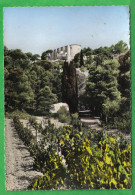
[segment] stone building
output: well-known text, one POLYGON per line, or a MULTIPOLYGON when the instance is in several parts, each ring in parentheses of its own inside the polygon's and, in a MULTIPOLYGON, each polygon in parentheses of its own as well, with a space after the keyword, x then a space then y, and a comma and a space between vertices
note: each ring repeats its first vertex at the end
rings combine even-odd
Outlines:
POLYGON ((58 48, 54 50, 53 51, 50 55, 50 60, 52 60, 50 61, 59 59, 62 60, 67 60, 65 61, 69 62, 74 59, 74 56, 81 51, 81 46, 77 44, 70 44, 72 45, 68 45, 63 47, 58 48))

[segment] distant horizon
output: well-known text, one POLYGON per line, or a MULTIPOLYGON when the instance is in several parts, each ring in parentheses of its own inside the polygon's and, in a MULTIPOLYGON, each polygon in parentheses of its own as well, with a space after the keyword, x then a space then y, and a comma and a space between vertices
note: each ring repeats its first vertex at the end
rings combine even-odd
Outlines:
POLYGON ((53 50, 66 45, 76 44, 81 45, 81 49, 89 47, 92 49, 96 49, 96 48, 114 45, 119 41, 122 40, 127 43, 127 44, 130 49, 130 42, 129 19, 129 7, 127 6, 76 6, 71 7, 28 7, 4 8, 4 45, 9 49, 21 49, 25 53, 29 52, 41 55, 45 51, 51 49, 53 50))

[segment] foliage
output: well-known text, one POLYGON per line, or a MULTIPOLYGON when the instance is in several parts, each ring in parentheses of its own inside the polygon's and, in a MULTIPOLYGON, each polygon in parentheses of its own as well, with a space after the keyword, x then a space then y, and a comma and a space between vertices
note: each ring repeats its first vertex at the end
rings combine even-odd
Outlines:
POLYGON ((46 156, 44 152, 43 154, 45 158, 45 161, 43 167, 47 167, 47 169, 43 177, 42 177, 35 179, 34 180, 28 188, 28 189, 33 190, 45 190, 58 189, 58 188, 63 186, 65 177, 65 170, 62 164, 61 158, 60 158, 55 154, 50 152, 50 151, 46 154, 46 156))
POLYGON ((34 54, 33 56, 32 54, 31 61, 35 61, 39 60, 40 56, 39 54, 34 54))
POLYGON ((61 106, 59 110, 57 112, 57 118, 58 118, 60 122, 70 124, 70 120, 71 121, 69 110, 68 112, 66 108, 64 107, 66 106, 61 106))
POLYGON ((57 96, 51 92, 50 88, 47 86, 46 86, 40 90, 39 93, 38 97, 37 98, 37 103, 38 103, 36 107, 38 109, 36 109, 39 114, 44 115, 48 114, 52 106, 52 104, 57 103, 57 96))
POLYGON ((114 53, 118 53, 119 54, 124 52, 128 50, 128 47, 126 43, 121 40, 114 46, 114 53))
POLYGON ((44 129, 43 129, 41 124, 37 123, 36 119, 32 117, 29 118, 29 123, 32 127, 38 131, 38 132, 43 133, 44 129))
POLYGON ((62 97, 63 95, 62 99, 64 103, 65 101, 69 106, 70 113, 76 113, 78 110, 78 96, 77 83, 76 70, 73 62, 69 62, 71 63, 69 64, 66 62, 65 62, 63 67, 62 82, 62 97))
POLYGON ((30 117, 32 116, 30 115, 26 112, 24 110, 20 111, 21 110, 16 110, 10 113, 5 113, 5 117, 8 118, 14 119, 12 118, 16 117, 20 119, 25 119, 29 120, 29 118, 34 118, 34 116, 30 117))
POLYGON ((9 50, 5 47, 4 49, 5 53, 4 52, 5 78, 5 108, 6 112, 11 113, 15 112, 16 110, 21 111, 27 112, 29 114, 40 115, 46 113, 49 109, 49 105, 47 101, 43 96, 47 94, 46 93, 51 96, 50 101, 51 99, 50 104, 53 102, 61 101, 62 97, 61 86, 61 74, 59 69, 57 70, 53 69, 53 65, 49 62, 45 60, 39 60, 39 56, 36 54, 29 53, 31 52, 25 53, 18 49, 14 50, 9 50), (40 99, 42 99, 41 103, 40 104, 40 99))
POLYGON ((85 97, 86 95, 86 101, 93 113, 100 114, 104 114, 108 117, 112 112, 111 110, 112 106, 112 102, 113 100, 116 107, 116 111, 118 109, 118 105, 121 99, 120 93, 118 90, 118 84, 117 80, 119 73, 119 69, 118 71, 119 64, 117 60, 108 60, 101 64, 103 65, 99 65, 93 64, 89 69, 90 74, 87 81, 86 86, 86 92, 85 97))
POLYGON ((80 70, 82 71, 80 72, 84 72, 88 69, 84 66, 81 66, 80 70))
POLYGON ((71 115, 71 124, 75 127, 76 127, 80 126, 80 122, 78 113, 75 113, 71 115))
POLYGON ((15 128, 18 133, 19 136, 26 146, 29 146, 31 143, 36 144, 35 142, 35 138, 32 133, 31 130, 28 129, 23 127, 22 123, 19 121, 18 117, 14 117, 14 120, 13 118, 15 128))
POLYGON ((95 147, 91 147, 90 140, 86 138, 85 137, 85 141, 79 142, 79 135, 74 134, 71 138, 75 140, 72 143, 71 148, 70 145, 71 142, 70 137, 70 133, 68 130, 67 133, 66 139, 63 143, 63 154, 66 159, 66 161, 68 165, 68 170, 70 174, 71 178, 71 181, 75 184, 75 188, 78 189, 117 189, 130 188, 131 184, 131 150, 130 146, 124 150, 120 150, 120 149, 114 138, 110 137, 107 138, 102 141, 99 141, 97 145, 95 147))
MULTIPOLYGON (((24 128, 20 122, 16 116, 14 119, 14 124, 19 136, 24 142, 34 159, 34 163, 33 165, 35 170, 40 171, 45 175, 38 178, 33 181, 29 187, 29 189, 36 190, 61 189, 131 189, 131 148, 128 142, 126 142, 117 136, 115 139, 113 137, 101 135, 98 131, 96 136, 94 134, 94 140, 97 136, 97 141, 93 145, 91 141, 92 139, 88 133, 84 135, 83 133, 78 131, 73 128, 67 126, 63 128, 63 131, 59 137, 59 139, 56 139, 54 145, 50 144, 45 150, 45 143, 36 143, 35 138, 29 129, 24 128), (63 156, 60 156, 58 151, 56 154, 56 150, 57 146, 61 152, 63 156), (64 157, 66 164, 63 164, 62 158, 64 157)), ((57 133, 57 132, 49 130, 51 134, 57 133)))
MULTIPOLYGON (((58 182, 58 178, 54 178, 52 173, 55 169, 51 168, 51 173, 46 172, 44 176, 34 180, 29 189, 35 190, 40 189, 40 190, 49 189, 109 189, 130 189, 131 185, 131 148, 129 145, 124 148, 120 148, 120 146, 113 137, 108 137, 101 140, 98 140, 97 144, 92 146, 90 139, 86 137, 82 140, 80 132, 77 133, 69 127, 64 127, 65 131, 59 142, 62 153, 66 161, 67 169, 64 171, 60 171, 61 164, 56 168, 60 167, 59 168, 60 173, 58 182)), ((47 156, 46 158, 50 164, 50 160, 47 156)), ((52 157, 56 160, 58 158, 52 157)))
POLYGON ((41 60, 47 60, 47 59, 50 55, 52 52, 52 50, 46 50, 48 51, 44 51, 41 56, 41 60))
POLYGON ((81 49, 80 56, 80 67, 84 65, 83 54, 82 50, 81 49))

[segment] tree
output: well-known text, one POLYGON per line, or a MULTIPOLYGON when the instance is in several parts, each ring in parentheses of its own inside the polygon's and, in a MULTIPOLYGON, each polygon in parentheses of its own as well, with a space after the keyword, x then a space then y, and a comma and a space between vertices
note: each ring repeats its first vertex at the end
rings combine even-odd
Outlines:
POLYGON ((4 47, 4 56, 7 56, 9 52, 8 48, 5 46, 4 47))
POLYGON ((62 73, 60 71, 56 70, 57 71, 53 71, 52 87, 52 92, 57 95, 58 102, 62 102, 62 73))
POLYGON ((5 86, 5 100, 6 104, 5 105, 6 111, 13 111, 18 109, 19 110, 23 110, 23 109, 27 111, 27 110, 31 109, 32 102, 34 101, 34 94, 29 82, 28 77, 20 68, 16 69, 13 69, 9 70, 7 77, 6 75, 5 86))
POLYGON ((124 52, 128 50, 128 46, 127 43, 126 43, 121 40, 121 41, 118 42, 114 47, 114 53, 119 54, 124 52))
POLYGON ((51 62, 50 62, 46 60, 39 60, 36 64, 41 66, 44 67, 45 70, 49 70, 53 67, 52 66, 51 62))
POLYGON ((76 63, 80 61, 80 53, 77 53, 74 57, 74 62, 76 63))
POLYGON ((48 51, 44 51, 41 56, 41 60, 47 60, 47 58, 52 52, 52 50, 46 50, 48 51))
POLYGON ((7 66, 13 67, 12 66, 13 61, 12 63, 12 57, 8 56, 4 56, 4 64, 5 68, 7 66))
POLYGON ((40 90, 39 95, 37 99, 37 110, 35 110, 39 113, 38 114, 42 115, 40 114, 44 115, 49 114, 49 112, 52 106, 52 104, 57 103, 57 99, 56 95, 52 93, 52 92, 48 86, 46 86, 40 90))
POLYGON ((120 128, 123 130, 124 130, 129 133, 130 131, 131 133, 131 86, 130 69, 130 52, 129 50, 126 54, 119 57, 119 61, 120 65, 119 69, 120 71, 118 79, 119 87, 119 89, 121 93, 122 99, 122 103, 120 105, 120 109, 118 115, 119 116, 118 118, 119 124, 121 120, 121 124, 122 124, 120 128))
POLYGON ((87 63, 90 64, 93 62, 93 58, 91 54, 87 56, 87 63))
POLYGON ((32 59, 32 53, 30 52, 26 52, 28 53, 25 53, 29 61, 30 60, 32 59))
POLYGON ((83 51, 83 55, 88 56, 93 54, 93 50, 89 47, 87 48, 83 48, 82 53, 83 51))
POLYGON ((62 96, 63 102, 65 102, 69 105, 69 109, 71 114, 78 112, 78 94, 77 83, 76 70, 74 65, 72 61, 69 65, 67 62, 65 62, 63 67, 62 82, 62 96))
POLYGON ((103 54, 99 54, 94 57, 94 61, 95 61, 97 65, 102 64, 102 63, 104 60, 104 55, 103 54))
POLYGON ((40 55, 39 54, 36 54, 32 55, 31 60, 33 61, 35 61, 39 60, 40 55))
POLYGON ((129 51, 124 55, 120 56, 119 58, 120 68, 119 66, 120 73, 118 79, 119 85, 119 89, 123 97, 127 98, 129 103, 130 101, 130 89, 131 85, 130 78, 130 53, 129 51))
POLYGON ((14 50, 9 50, 9 56, 11 56, 13 60, 22 59, 26 59, 27 58, 26 54, 24 54, 20 49, 16 49, 14 50))
POLYGON ((83 53, 83 51, 81 49, 80 56, 80 67, 83 66, 84 66, 83 53))
POLYGON ((86 84, 86 95, 85 93, 87 103, 94 114, 99 115, 99 116, 104 114, 106 115, 111 114, 110 109, 111 111, 111 106, 109 109, 109 102, 112 101, 119 103, 119 102, 121 98, 120 93, 118 90, 118 84, 117 80, 119 73, 119 64, 117 60, 107 60, 102 63, 102 65, 98 65, 94 64, 91 66, 90 66, 89 70, 90 76, 89 74, 88 80, 86 84))

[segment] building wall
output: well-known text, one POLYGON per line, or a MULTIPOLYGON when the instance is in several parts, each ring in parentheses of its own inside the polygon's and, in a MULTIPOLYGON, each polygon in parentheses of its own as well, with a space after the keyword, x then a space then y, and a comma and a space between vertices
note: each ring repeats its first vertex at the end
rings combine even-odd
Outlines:
POLYGON ((58 48, 52 51, 54 52, 51 53, 51 57, 50 60, 56 60, 58 59, 63 60, 67 60, 69 62, 74 59, 74 56, 81 51, 81 46, 76 44, 71 44, 73 45, 69 45, 62 47, 58 48))

